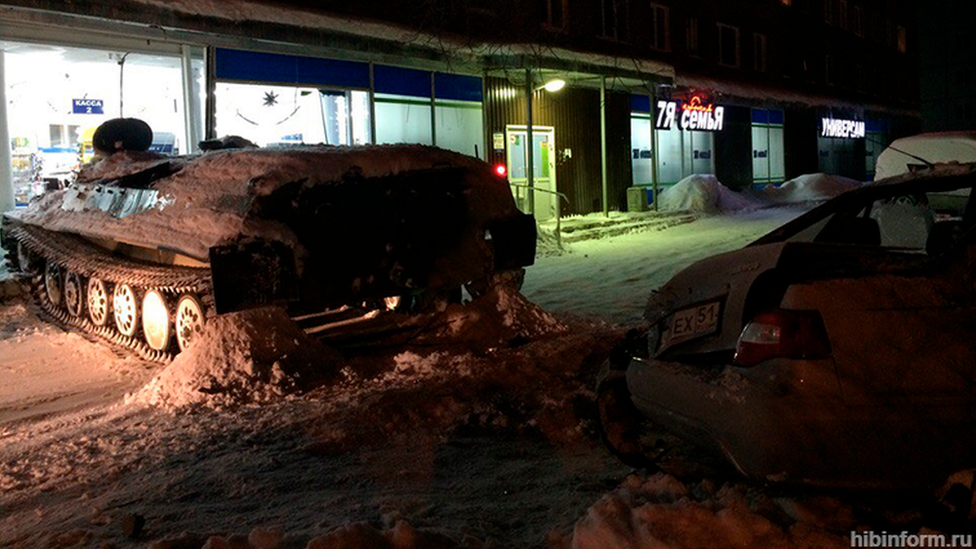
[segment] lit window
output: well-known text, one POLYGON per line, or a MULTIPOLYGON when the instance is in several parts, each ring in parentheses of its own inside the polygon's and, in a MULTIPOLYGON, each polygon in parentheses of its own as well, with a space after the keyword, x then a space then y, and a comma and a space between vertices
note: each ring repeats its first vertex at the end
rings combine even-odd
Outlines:
POLYGON ((758 72, 765 72, 767 67, 767 60, 766 53, 767 49, 766 44, 766 36, 762 34, 757 33, 753 35, 754 39, 754 50, 753 54, 754 64, 754 69, 758 72))
POLYGON ((719 64, 732 67, 740 67, 739 40, 739 30, 738 28, 718 23, 719 39, 719 56, 718 58, 719 64))
MULTIPOLYGON (((651 12, 652 26, 651 24, 652 33, 650 41, 650 46, 654 49, 664 51, 670 50, 669 37, 669 12, 666 6, 655 4, 651 4, 651 12)), ((697 30, 696 32, 696 40, 697 38, 697 30)))
POLYGON ((897 26, 897 50, 901 53, 907 53, 907 35, 906 28, 902 26, 897 26))
POLYGON ((787 6, 787 7, 792 5, 792 1, 790 0, 780 0, 780 3, 785 6, 787 6))

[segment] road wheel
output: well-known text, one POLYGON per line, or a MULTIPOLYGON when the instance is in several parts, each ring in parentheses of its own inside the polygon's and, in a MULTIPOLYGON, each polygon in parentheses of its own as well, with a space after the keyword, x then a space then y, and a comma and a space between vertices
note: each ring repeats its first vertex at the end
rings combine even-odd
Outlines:
POLYGON ((87 287, 87 304, 89 319, 97 326, 104 326, 109 318, 110 306, 110 300, 105 283, 101 279, 95 278, 90 278, 87 287))
POLYGON ((601 438, 613 454, 624 463, 632 467, 657 470, 657 466, 645 451, 641 438, 644 422, 640 413, 632 402, 626 384, 626 379, 621 371, 611 371, 600 383, 597 390, 597 408, 601 438))
POLYGON ((61 267, 52 262, 48 261, 45 267, 44 274, 44 288, 46 296, 51 304, 56 306, 60 306, 63 298, 63 276, 61 267))
POLYGON ((138 308, 136 295, 132 287, 126 284, 118 284, 113 293, 113 314, 116 326, 119 332, 124 336, 131 337, 135 335, 138 325, 138 308))
POLYGON ((151 349, 162 351, 169 347, 171 332, 171 317, 165 298, 158 290, 148 290, 143 298, 141 309, 142 329, 145 341, 151 349))
POLYGON ((186 350, 191 343, 197 338, 202 331, 205 324, 205 319, 203 309, 197 298, 191 295, 183 295, 178 302, 176 311, 175 320, 176 337, 179 348, 182 351, 186 350))
POLYGON ((73 272, 68 272, 65 277, 64 286, 64 296, 65 306, 70 315, 78 318, 82 313, 85 304, 84 291, 85 287, 79 275, 73 272))

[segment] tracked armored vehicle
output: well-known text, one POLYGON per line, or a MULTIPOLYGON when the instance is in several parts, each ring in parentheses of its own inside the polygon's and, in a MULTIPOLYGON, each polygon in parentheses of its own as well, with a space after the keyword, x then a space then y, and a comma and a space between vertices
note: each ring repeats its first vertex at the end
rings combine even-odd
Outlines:
POLYGON ((1 237, 11 265, 31 275, 38 304, 58 321, 113 341, 149 359, 165 361, 187 347, 212 315, 272 304, 283 305, 293 317, 352 305, 411 311, 459 296, 462 287, 475 296, 499 280, 516 281, 534 259, 536 230, 533 218, 517 210, 506 180, 495 175, 486 163, 454 152, 415 144, 356 147, 313 146, 291 149, 241 149, 212 151, 198 156, 171 157, 124 149, 82 169, 71 187, 46 194, 28 208, 4 213, 1 237))

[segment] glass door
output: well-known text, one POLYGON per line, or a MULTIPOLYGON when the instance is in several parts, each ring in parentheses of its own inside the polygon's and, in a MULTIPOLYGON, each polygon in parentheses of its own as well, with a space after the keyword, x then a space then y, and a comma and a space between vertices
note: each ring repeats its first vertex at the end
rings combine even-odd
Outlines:
POLYGON ((529 191, 527 174, 528 152, 526 126, 507 126, 506 131, 508 174, 513 193, 520 209, 527 213, 533 213, 536 219, 541 221, 555 217, 558 213, 559 199, 556 190, 554 127, 533 126, 533 190, 529 191))

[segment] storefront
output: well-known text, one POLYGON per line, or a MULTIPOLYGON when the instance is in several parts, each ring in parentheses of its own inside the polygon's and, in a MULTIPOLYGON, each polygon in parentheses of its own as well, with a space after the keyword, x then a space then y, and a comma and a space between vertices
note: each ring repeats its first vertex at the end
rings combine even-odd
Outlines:
POLYGON ((752 180, 754 186, 759 186, 782 183, 785 178, 785 157, 784 134, 785 122, 784 111, 779 109, 771 109, 751 108, 751 126, 752 180))
POLYGON ((11 158, 15 203, 21 207, 46 188, 58 186, 71 179, 81 164, 92 158, 91 136, 97 126, 108 119, 118 117, 136 117, 145 120, 154 130, 154 150, 177 153, 191 150, 191 120, 201 120, 203 103, 200 99, 187 101, 187 90, 203 90, 204 62, 202 52, 169 47, 139 50, 65 46, 56 44, 2 41, 4 93, 7 105, 7 127, 12 145, 11 158), (188 103, 199 109, 193 117, 188 112, 188 103))
POLYGON ((725 107, 714 104, 700 94, 690 94, 684 99, 657 99, 652 113, 650 96, 631 95, 631 161, 634 185, 652 189, 655 182, 660 187, 672 185, 692 174, 715 174, 715 133, 723 131, 725 124, 725 107))
POLYGON ((214 126, 216 135, 239 135, 261 146, 284 146, 306 144, 356 145, 371 143, 413 143, 434 145, 484 159, 482 108, 482 83, 479 77, 351 61, 225 49, 217 49, 215 57, 215 107, 214 126))
POLYGON ((819 171, 830 174, 835 174, 859 180, 865 179, 866 157, 865 141, 866 135, 866 124, 862 116, 854 113, 828 111, 819 112, 817 132, 818 137, 817 146, 819 158, 819 171))

